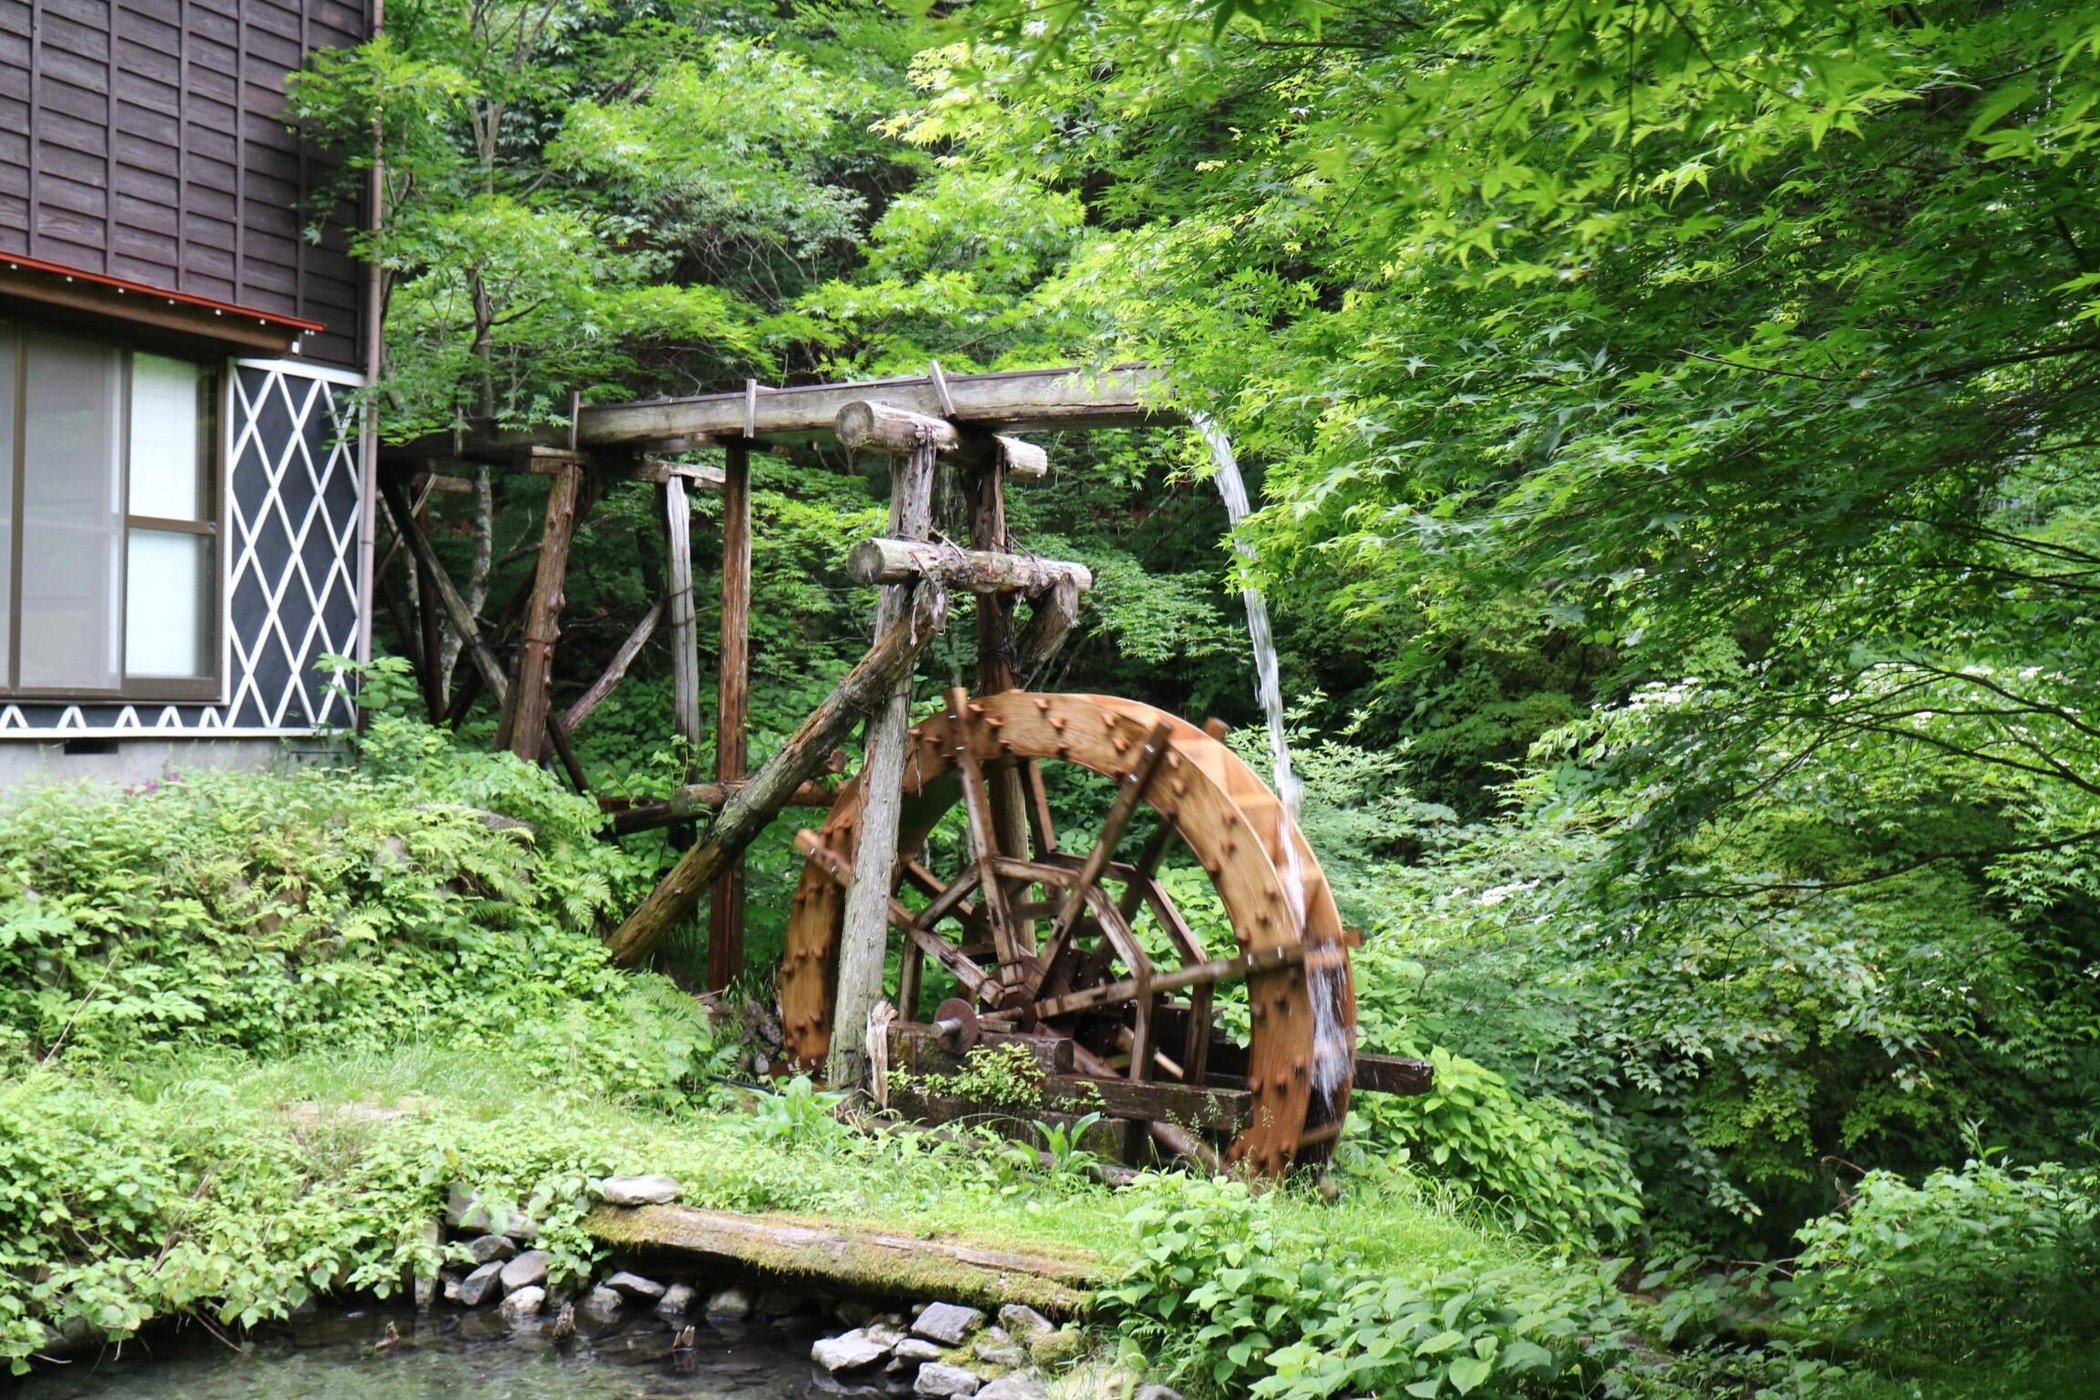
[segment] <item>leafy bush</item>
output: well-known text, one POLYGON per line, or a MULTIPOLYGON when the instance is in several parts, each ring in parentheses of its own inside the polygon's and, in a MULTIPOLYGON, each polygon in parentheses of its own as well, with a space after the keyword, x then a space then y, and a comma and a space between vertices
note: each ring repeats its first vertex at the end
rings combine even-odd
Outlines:
POLYGON ((1277 1216, 1273 1195, 1256 1195, 1244 1183, 1168 1178, 1151 1181, 1131 1216, 1138 1256, 1116 1283, 1100 1293, 1137 1349, 1151 1356, 1182 1357, 1183 1368, 1223 1393, 1305 1400, 1341 1394, 1467 1395, 1584 1394, 1626 1350, 1617 1337, 1643 1323, 1639 1305, 1613 1288, 1620 1263, 1576 1263, 1550 1256, 1514 1263, 1476 1255, 1380 1259, 1320 1233, 1317 1222, 1286 1223, 1277 1216))
POLYGON ((1396 1147, 1431 1164, 1441 1174, 1501 1208, 1517 1231, 1535 1230, 1552 1240, 1580 1243, 1622 1240, 1640 1219, 1640 1187, 1623 1146, 1587 1127, 1578 1112, 1554 1099, 1514 1095, 1502 1076, 1438 1046, 1429 1053, 1435 1076, 1430 1093, 1419 1096, 1364 1095, 1351 1109, 1370 1134, 1354 1154, 1396 1147))
MULTIPOLYGON (((133 788, 55 787, 30 792, 0 816, 0 1051, 104 1058, 147 1043, 211 1044, 273 1054, 315 1044, 374 1044, 444 1029, 525 1041, 553 1067, 636 1043, 579 1029, 574 1017, 631 1013, 635 985, 606 962, 596 920, 634 895, 643 866, 598 840, 596 806, 564 792, 546 775, 506 755, 456 753, 435 730, 395 719, 375 725, 361 770, 309 769, 274 775, 209 772, 133 788)), ((648 1022, 666 1034, 649 1053, 674 1084, 699 1043, 688 1007, 683 1030, 664 1022, 669 1003, 654 1001, 648 1022)))
POLYGON ((1859 1182, 1849 1208, 1810 1222, 1797 1235, 1804 1247, 1795 1262, 1793 1309, 1797 1323, 1811 1336, 1843 1339, 1879 1356, 1901 1362, 1920 1354, 1944 1358, 1993 1353, 2051 1336, 2092 1336, 2100 1313, 2100 1180, 2050 1164, 2026 1169, 1974 1158, 1959 1167, 1933 1171, 1916 1186, 1889 1172, 1871 1172, 1859 1182))

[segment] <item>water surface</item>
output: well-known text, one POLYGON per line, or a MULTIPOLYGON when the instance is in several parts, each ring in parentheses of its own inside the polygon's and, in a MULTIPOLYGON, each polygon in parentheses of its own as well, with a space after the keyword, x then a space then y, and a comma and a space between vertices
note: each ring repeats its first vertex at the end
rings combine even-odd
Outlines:
POLYGON ((237 1350, 196 1326, 103 1356, 40 1372, 15 1391, 26 1400, 69 1400, 73 1397, 196 1397, 200 1400, 539 1400, 651 1400, 662 1396, 690 1400, 784 1400, 805 1395, 815 1373, 808 1358, 813 1333, 795 1326, 698 1324, 690 1348, 674 1349, 674 1331, 654 1317, 635 1318, 614 1332, 557 1346, 537 1327, 514 1333, 492 1313, 447 1311, 420 1317, 410 1310, 373 1307, 316 1314, 281 1328, 256 1332, 237 1350), (391 1322, 399 1340, 381 1347, 391 1322))

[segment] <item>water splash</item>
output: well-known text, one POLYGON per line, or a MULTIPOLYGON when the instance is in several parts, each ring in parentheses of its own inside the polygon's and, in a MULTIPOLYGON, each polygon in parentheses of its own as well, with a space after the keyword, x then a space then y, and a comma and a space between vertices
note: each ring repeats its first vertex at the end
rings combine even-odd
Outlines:
MULTIPOLYGON (((1266 599, 1248 574, 1243 574, 1242 591, 1257 676, 1257 694, 1265 715, 1273 770, 1273 787, 1280 803, 1275 845, 1284 853, 1283 881, 1286 899, 1302 940, 1306 932, 1305 862, 1297 834, 1303 785, 1294 772, 1289 753, 1279 660, 1266 599)), ((1338 967, 1315 964, 1308 973, 1315 1027, 1313 1087, 1319 1096, 1331 1098, 1350 1075, 1351 1039, 1339 1011, 1346 994, 1338 967)), ((1248 569, 1258 560, 1255 548, 1238 530, 1252 508, 1235 454, 1223 430, 1204 414, 1191 414, 1191 422, 1209 448, 1214 466, 1214 477, 1232 529, 1232 547, 1248 569)))

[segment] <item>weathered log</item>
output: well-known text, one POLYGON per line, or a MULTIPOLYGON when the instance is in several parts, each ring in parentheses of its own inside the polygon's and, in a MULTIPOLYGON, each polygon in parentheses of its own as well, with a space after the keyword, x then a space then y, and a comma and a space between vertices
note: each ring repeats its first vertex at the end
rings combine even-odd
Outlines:
POLYGON ((1004 434, 994 434, 992 438, 996 455, 996 464, 1004 467, 1008 472, 1037 479, 1047 476, 1049 468, 1047 451, 1039 445, 1004 434))
MULTIPOLYGON (((706 782, 679 786, 666 799, 634 803, 612 812, 612 829, 617 836, 658 828, 705 816, 719 809, 747 783, 749 779, 733 782, 706 782)), ((794 789, 782 805, 792 807, 829 807, 837 797, 837 789, 834 785, 815 780, 804 782, 794 789)))
POLYGON ((850 449, 873 447, 896 453, 908 453, 927 446, 938 452, 954 452, 964 444, 960 431, 950 422, 869 399, 846 403, 837 413, 834 427, 840 444, 850 449))
POLYGON ((615 1248, 678 1250, 758 1268, 768 1273, 824 1279, 841 1286, 887 1296, 937 1297, 990 1308, 1016 1301, 1062 1317, 1085 1311, 1091 1285, 1107 1275, 1089 1254, 983 1246, 815 1220, 753 1216, 674 1205, 629 1208, 600 1206, 584 1218, 585 1231, 615 1248))
POLYGON ((526 618, 523 641, 517 659, 516 702, 508 712, 509 731, 500 743, 525 761, 536 762, 547 741, 553 659, 560 632, 559 619, 563 602, 568 554, 578 522, 589 506, 583 491, 582 467, 570 463, 551 473, 542 537, 526 618))
POLYGON ((723 807, 704 841, 687 850, 658 886, 608 939, 613 960, 628 967, 640 962, 670 929, 691 916, 715 876, 769 823, 800 785, 817 774, 860 716, 885 704, 900 679, 908 676, 921 651, 946 626, 946 593, 930 587, 919 590, 910 614, 890 627, 837 687, 723 807))
POLYGON ((509 684, 499 661, 483 639, 472 612, 444 570, 427 536, 417 523, 403 487, 397 482, 382 483, 382 494, 398 534, 407 542, 415 559, 426 569, 446 616, 467 649, 489 691, 500 707, 508 707, 509 684))
POLYGON ((935 580, 948 588, 980 594, 1038 595, 1070 582, 1079 593, 1091 589, 1092 572, 1082 564, 1015 555, 986 549, 964 550, 924 541, 875 537, 859 541, 848 554, 846 572, 860 584, 896 584, 924 578, 935 580))
MULTIPOLYGON (((881 995, 886 958, 893 866, 896 858, 911 702, 910 673, 899 674, 881 712, 871 715, 865 728, 861 807, 853 878, 846 890, 836 985, 835 1016, 845 1032, 832 1038, 827 1074, 834 1086, 851 1087, 859 1084, 866 1058, 862 1028, 881 995)), ((923 539, 931 530, 932 486, 938 446, 929 435, 901 458, 893 458, 889 532, 904 539, 923 539)), ((885 586, 878 605, 877 630, 881 632, 909 610, 912 585, 885 586)), ((917 591, 940 591, 936 584, 923 584, 917 591)))
MULTIPOLYGON (((748 444, 740 441, 728 446, 723 481, 721 604, 716 738, 718 779, 726 785, 744 779, 748 763, 749 616, 751 597, 751 482, 748 444)), ((708 931, 708 984, 712 990, 724 989, 742 968, 744 960, 745 868, 741 854, 717 877, 711 892, 708 931)))
POLYGON ((1075 586, 1061 585, 1034 598, 1030 619, 1016 642, 1015 685, 1038 688, 1046 670, 1076 626, 1079 604, 1079 591, 1075 586))

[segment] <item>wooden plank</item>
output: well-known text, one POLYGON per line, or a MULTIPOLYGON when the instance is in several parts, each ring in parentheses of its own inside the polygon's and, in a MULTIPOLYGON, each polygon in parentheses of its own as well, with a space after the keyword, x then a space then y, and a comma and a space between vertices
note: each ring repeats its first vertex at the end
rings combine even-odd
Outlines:
POLYGON ((1166 1081, 1134 1080, 1121 1077, 1097 1078, 1081 1075, 1047 1076, 1044 1085, 1046 1107, 1084 1111, 1082 1105, 1116 1118, 1174 1123, 1203 1130, 1234 1131, 1252 1119, 1252 1095, 1244 1089, 1179 1084, 1166 1081))
MULTIPOLYGON (((892 1068, 905 1068, 920 1074, 955 1074, 963 1068, 968 1051, 956 1053, 942 1044, 937 1030, 931 1025, 895 1021, 888 1027, 892 1068)), ((1021 1046, 1034 1060, 1044 1076, 1071 1076, 1074 1065, 1074 1042, 1068 1037, 1051 1034, 1012 1033, 988 1029, 981 1031, 978 1044, 996 1050, 1009 1045, 1021 1046)))
MULTIPOLYGON (((727 785, 744 779, 748 770, 749 617, 751 600, 751 481, 748 444, 738 441, 727 448, 723 490, 721 607, 716 738, 718 780, 727 785)), ((710 988, 723 989, 744 967, 745 866, 741 854, 717 877, 711 892, 708 951, 710 988)))
POLYGON ((977 545, 966 551, 947 544, 873 537, 854 544, 845 562, 848 575, 858 584, 884 584, 931 578, 954 590, 993 596, 978 605, 980 688, 984 694, 1012 688, 1013 643, 1011 622, 1012 596, 1044 593, 1068 582, 1081 592, 1091 589, 1092 572, 1082 564, 1005 553, 996 545, 977 545))
POLYGON ((584 1230, 612 1248, 683 1251, 760 1270, 771 1275, 824 1279, 846 1288, 884 1296, 936 1297, 992 1309, 1016 1301, 1062 1317, 1085 1312, 1091 1287, 1109 1273, 1088 1254, 984 1246, 824 1221, 752 1216, 676 1205, 656 1205, 633 1208, 600 1206, 584 1217, 584 1230))
MULTIPOLYGON (((747 785, 748 778, 733 783, 709 782, 681 785, 665 800, 636 802, 612 812, 612 830, 618 835, 659 828, 700 817, 718 810, 747 785)), ((836 801, 838 789, 829 782, 815 780, 804 782, 794 789, 781 805, 791 807, 828 808, 836 801)))
POLYGON ((692 915, 716 874, 768 824, 800 784, 816 776, 859 717, 884 705, 899 681, 908 676, 919 654, 946 625, 946 594, 928 587, 914 597, 912 613, 882 634, 870 651, 722 809, 704 841, 686 852, 650 895, 608 939, 613 960, 628 967, 639 963, 671 928, 692 915))
POLYGON ((665 611, 664 599, 658 597, 618 649, 604 671, 585 693, 564 712, 561 722, 565 730, 573 732, 622 681, 631 665, 653 633, 665 611))
POLYGON ((1403 1095, 1427 1094, 1433 1087, 1433 1067, 1430 1062, 1418 1059, 1358 1053, 1355 1058, 1353 1085, 1356 1090, 1403 1095))

